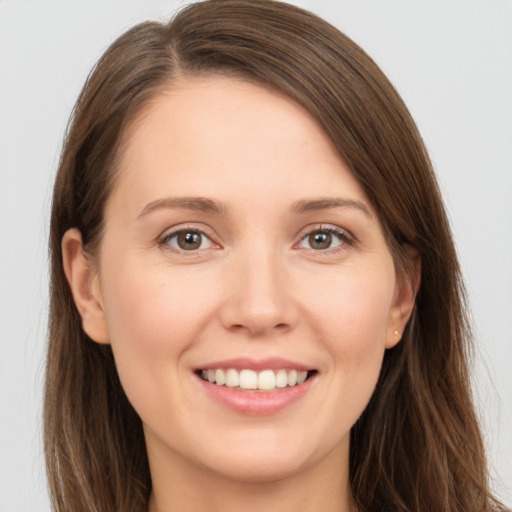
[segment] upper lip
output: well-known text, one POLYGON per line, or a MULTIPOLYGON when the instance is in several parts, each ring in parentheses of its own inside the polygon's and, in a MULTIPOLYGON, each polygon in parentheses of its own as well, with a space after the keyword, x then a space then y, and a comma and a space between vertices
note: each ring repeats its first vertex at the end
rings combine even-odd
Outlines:
POLYGON ((289 359, 274 357, 261 359, 256 360, 249 358, 235 358, 205 363, 197 368, 201 370, 231 368, 239 370, 246 369, 257 371, 268 369, 279 370, 277 369, 313 370, 314 368, 304 364, 289 359))

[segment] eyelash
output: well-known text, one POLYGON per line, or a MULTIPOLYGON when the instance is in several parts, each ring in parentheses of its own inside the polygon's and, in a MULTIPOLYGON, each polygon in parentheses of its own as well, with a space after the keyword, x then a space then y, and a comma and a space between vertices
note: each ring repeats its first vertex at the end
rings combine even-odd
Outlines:
POLYGON ((217 245, 213 241, 211 236, 206 233, 202 230, 195 227, 184 227, 166 234, 159 238, 157 243, 161 247, 172 251, 181 254, 195 255, 205 249, 188 250, 178 249, 170 246, 169 241, 175 237, 179 236, 182 233, 195 233, 199 234, 209 240, 212 245, 217 245))
POLYGON ((301 236, 299 243, 301 243, 314 233, 327 233, 335 236, 339 239, 340 243, 339 245, 332 248, 328 248, 323 250, 306 249, 312 251, 316 254, 325 256, 335 254, 341 251, 346 250, 347 246, 354 246, 356 241, 347 231, 337 227, 321 225, 312 229, 311 229, 301 236))
MULTIPOLYGON (((333 248, 328 248, 323 250, 305 249, 321 255, 331 255, 337 253, 346 249, 347 245, 351 246, 355 245, 356 241, 353 236, 343 229, 332 226, 326 226, 320 225, 304 233, 301 237, 298 243, 299 244, 315 233, 327 233, 336 236, 341 243, 333 248)), ((196 255, 206 249, 185 250, 183 249, 177 249, 169 245, 169 241, 182 233, 197 233, 209 240, 212 245, 217 245, 208 234, 202 230, 195 227, 184 227, 166 234, 159 238, 157 243, 161 247, 180 254, 196 255)))

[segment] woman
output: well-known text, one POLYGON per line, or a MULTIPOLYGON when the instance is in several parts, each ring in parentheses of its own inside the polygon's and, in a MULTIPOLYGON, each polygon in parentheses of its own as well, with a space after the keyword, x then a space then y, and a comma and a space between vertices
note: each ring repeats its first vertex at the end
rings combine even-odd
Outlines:
POLYGON ((55 510, 90 511, 250 510, 447 511, 500 510, 488 491, 482 443, 471 400, 467 373, 468 327, 464 312, 464 294, 450 232, 431 166, 412 119, 394 89, 362 49, 325 22, 300 9, 274 2, 213 0, 186 7, 168 24, 142 23, 119 38, 102 57, 77 102, 55 184, 51 231, 52 288, 45 410, 46 457, 55 510))

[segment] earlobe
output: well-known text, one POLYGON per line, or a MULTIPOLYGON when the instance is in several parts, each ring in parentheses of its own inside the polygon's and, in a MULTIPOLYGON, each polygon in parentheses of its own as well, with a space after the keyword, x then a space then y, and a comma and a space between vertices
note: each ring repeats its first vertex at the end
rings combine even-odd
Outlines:
POLYGON ((82 320, 82 327, 89 337, 98 343, 107 344, 109 340, 108 329, 102 301, 100 282, 96 267, 84 252, 81 233, 78 229, 72 228, 65 233, 61 241, 64 271, 73 296, 74 301, 82 320))
POLYGON ((404 330, 414 310, 416 297, 421 281, 421 259, 418 251, 413 247, 405 244, 404 249, 406 261, 406 272, 404 276, 400 276, 397 280, 394 301, 390 314, 386 343, 386 348, 393 348, 400 340, 404 330))

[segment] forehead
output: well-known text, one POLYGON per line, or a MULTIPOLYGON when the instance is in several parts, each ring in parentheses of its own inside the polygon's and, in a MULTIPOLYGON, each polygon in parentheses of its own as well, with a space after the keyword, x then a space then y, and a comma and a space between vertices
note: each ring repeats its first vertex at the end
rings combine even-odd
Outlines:
POLYGON ((153 200, 163 193, 214 196, 221 200, 229 200, 236 191, 237 196, 253 200, 259 195, 266 196, 272 190, 280 190, 283 199, 297 200, 306 193, 312 196, 325 196, 341 187, 349 194, 364 198, 364 193, 334 146, 318 124, 308 112, 288 97, 267 87, 227 77, 209 76, 181 79, 153 97, 129 126, 124 136, 116 189, 136 189, 139 202, 153 200))

